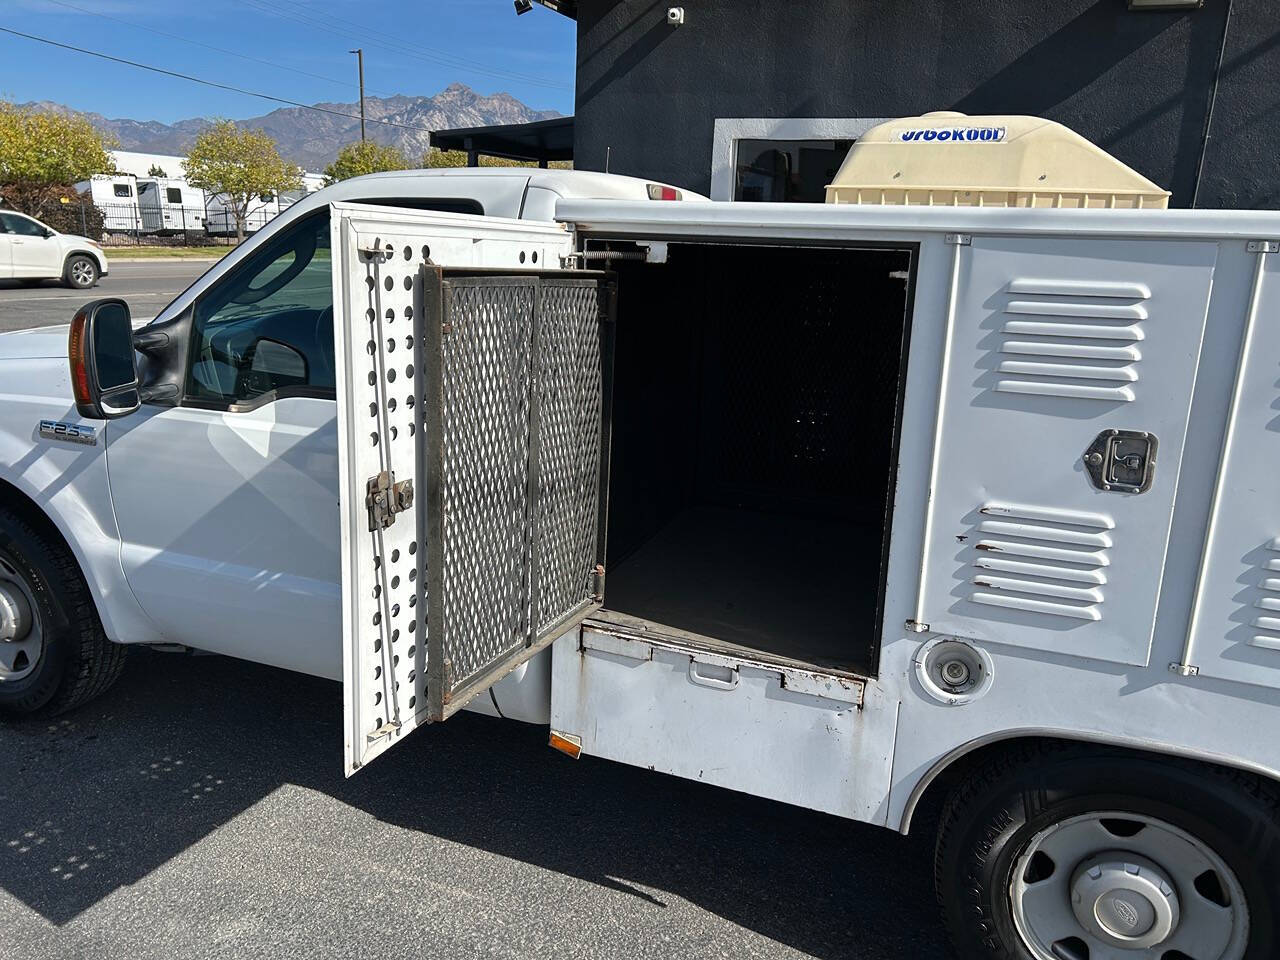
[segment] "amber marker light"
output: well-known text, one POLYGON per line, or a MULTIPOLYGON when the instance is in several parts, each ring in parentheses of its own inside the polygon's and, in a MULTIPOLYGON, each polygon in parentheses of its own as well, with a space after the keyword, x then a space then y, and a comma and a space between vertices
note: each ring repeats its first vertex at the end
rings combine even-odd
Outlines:
POLYGON ((70 326, 68 353, 70 364, 74 397, 77 405, 90 405, 92 400, 87 365, 85 330, 87 322, 87 314, 82 310, 75 315, 70 326))
POLYGON ((581 754, 581 738, 568 734, 563 734, 551 731, 548 744, 553 748, 575 759, 579 758, 581 754))

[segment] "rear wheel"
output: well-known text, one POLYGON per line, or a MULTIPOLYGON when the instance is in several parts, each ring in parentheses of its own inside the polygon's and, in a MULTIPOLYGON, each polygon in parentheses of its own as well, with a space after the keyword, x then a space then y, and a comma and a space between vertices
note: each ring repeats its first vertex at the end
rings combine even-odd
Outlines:
POLYGON ((1280 831, 1277 788, 1254 777, 1216 767, 1125 753, 1100 754, 1076 747, 1034 747, 1003 754, 983 765, 955 790, 942 815, 936 858, 936 886, 946 922, 961 955, 969 960, 1251 960, 1274 957, 1277 944, 1276 914, 1280 899, 1280 831))
POLYGON ((64 281, 68 286, 78 289, 88 289, 97 283, 99 275, 99 267, 92 257, 82 254, 77 254, 68 258, 64 267, 64 281))
POLYGON ((14 514, 0 509, 0 716, 49 716, 72 709, 105 691, 120 676, 126 649, 109 641, 103 632, 94 603, 74 557, 63 543, 14 514))

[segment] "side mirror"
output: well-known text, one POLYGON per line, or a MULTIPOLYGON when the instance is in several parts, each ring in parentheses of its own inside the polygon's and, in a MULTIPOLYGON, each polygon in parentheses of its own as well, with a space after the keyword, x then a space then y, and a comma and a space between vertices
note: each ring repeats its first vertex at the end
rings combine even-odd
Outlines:
POLYGON ((54 237, 57 234, 50 228, 46 227, 44 231, 44 237, 47 239, 54 237))
POLYGON ((111 298, 91 301, 78 311, 72 321, 69 338, 69 364, 77 410, 83 418, 108 420, 125 416, 137 410, 140 404, 138 376, 129 308, 123 300, 111 298))

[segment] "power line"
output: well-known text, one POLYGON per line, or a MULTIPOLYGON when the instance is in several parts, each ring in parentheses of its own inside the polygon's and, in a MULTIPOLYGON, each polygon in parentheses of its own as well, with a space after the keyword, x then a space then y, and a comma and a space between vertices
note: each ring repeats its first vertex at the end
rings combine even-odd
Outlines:
POLYGON ((294 68, 266 59, 254 57, 171 33, 79 6, 66 0, 44 0, 49 3, 124 25, 132 29, 144 31, 163 37, 196 46, 247 61, 264 65, 314 79, 320 80, 346 88, 350 86, 349 82, 294 68))
MULTIPOLYGON (((0 31, 5 33, 83 54, 212 87, 285 105, 359 121, 359 116, 258 92, 165 69, 139 62, 60 42, 0 26, 0 31)), ((431 132, 428 128, 378 119, 371 119, 367 122, 427 133, 431 132)))
POLYGON ((247 5, 283 19, 292 19, 306 26, 326 32, 349 41, 360 36, 365 42, 411 58, 487 75, 504 80, 551 88, 564 89, 570 86, 563 82, 541 77, 493 68, 476 61, 445 52, 408 44, 388 35, 370 31, 366 28, 362 31, 350 29, 348 25, 333 18, 327 18, 341 27, 337 29, 316 17, 315 11, 287 10, 279 9, 275 3, 268 3, 263 0, 241 0, 247 5))

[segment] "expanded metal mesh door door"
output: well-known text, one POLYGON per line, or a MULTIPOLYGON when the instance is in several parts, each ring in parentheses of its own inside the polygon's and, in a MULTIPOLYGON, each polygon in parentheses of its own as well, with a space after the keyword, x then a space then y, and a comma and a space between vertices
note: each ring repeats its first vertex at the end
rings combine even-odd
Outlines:
POLYGON ((604 495, 607 488, 607 388, 610 368, 609 287, 586 277, 458 275, 427 266, 424 277, 422 438, 418 448, 427 493, 418 507, 426 544, 427 603, 421 616, 427 633, 428 701, 432 719, 443 719, 600 604, 603 585, 604 495))

